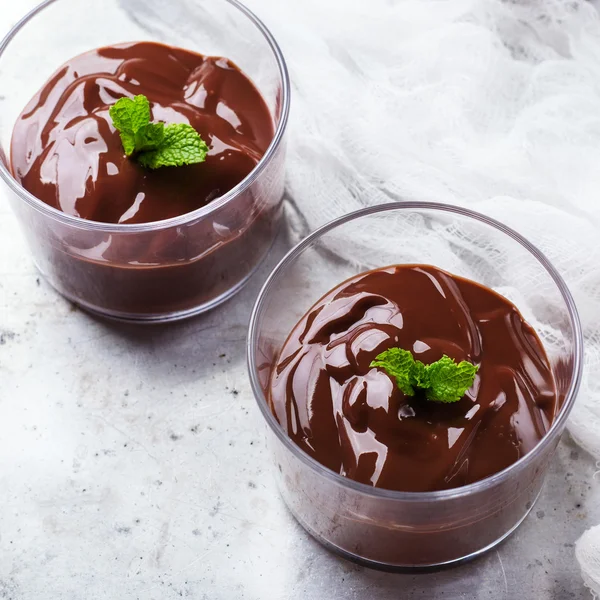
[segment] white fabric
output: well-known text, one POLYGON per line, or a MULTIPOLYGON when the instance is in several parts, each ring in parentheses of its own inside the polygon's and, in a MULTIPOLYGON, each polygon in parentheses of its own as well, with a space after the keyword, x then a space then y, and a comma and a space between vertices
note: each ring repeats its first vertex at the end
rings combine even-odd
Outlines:
POLYGON ((587 531, 578 541, 576 545, 576 555, 581 567, 584 580, 587 585, 596 599, 600 596, 600 526, 596 526, 587 531))

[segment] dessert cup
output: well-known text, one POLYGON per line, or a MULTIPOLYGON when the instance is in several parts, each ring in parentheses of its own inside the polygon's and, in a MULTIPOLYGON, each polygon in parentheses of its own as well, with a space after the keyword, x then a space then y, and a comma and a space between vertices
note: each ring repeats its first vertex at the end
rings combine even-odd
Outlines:
POLYGON ((284 184, 285 132, 289 109, 290 85, 284 60, 275 40, 263 24, 237 0, 206 0, 142 3, 135 0, 107 0, 100 3, 77 0, 47 0, 21 20, 0 44, 0 176, 29 245, 38 269, 61 294, 83 307, 100 315, 129 321, 158 322, 181 319, 209 310, 229 298, 244 285, 267 253, 279 228, 284 184), (224 56, 236 63, 260 91, 272 115, 275 135, 267 151, 252 172, 238 185, 209 204, 190 213, 165 220, 143 224, 109 224, 85 220, 60 212, 37 199, 19 184, 10 172, 10 142, 13 125, 26 104, 60 65, 71 58, 90 49, 129 41, 153 41, 180 47, 206 55, 224 56))
POLYGON ((576 307, 564 281, 544 256, 533 245, 507 226, 472 211, 442 204, 407 202, 388 204, 358 211, 323 226, 290 251, 274 270, 261 290, 251 317, 248 340, 248 362, 252 387, 268 430, 269 445, 279 487, 286 505, 304 528, 320 542, 341 555, 368 566, 393 570, 428 568, 451 564, 473 558, 495 546, 517 528, 535 504, 579 387, 582 367, 582 334, 576 307), (365 271, 390 264, 430 264, 489 287, 510 299, 534 328, 544 345, 555 378, 560 409, 549 431, 533 450, 511 466, 483 480, 456 489, 428 492, 402 492, 375 488, 344 477, 319 464, 296 446, 277 422, 266 402, 271 370, 291 329, 316 301, 343 280, 365 271))

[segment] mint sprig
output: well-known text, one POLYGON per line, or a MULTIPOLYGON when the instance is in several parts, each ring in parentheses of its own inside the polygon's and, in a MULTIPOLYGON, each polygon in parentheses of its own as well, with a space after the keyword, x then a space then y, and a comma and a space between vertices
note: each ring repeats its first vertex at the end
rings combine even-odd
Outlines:
POLYGON ((155 123, 150 122, 150 105, 147 97, 143 95, 137 95, 133 99, 125 97, 120 99, 110 108, 109 113, 114 126, 119 132, 126 156, 135 156, 136 160, 144 167, 152 169, 170 166, 181 166, 203 162, 206 158, 209 149, 196 130, 188 124, 165 124, 161 122, 155 123))
POLYGON ((479 367, 467 361, 463 361, 457 364, 456 361, 445 355, 439 360, 429 365, 414 359, 412 352, 399 348, 392 348, 379 354, 369 367, 384 369, 390 376, 394 377, 399 388, 406 396, 415 396, 415 388, 424 390, 426 398, 433 401, 448 403, 458 402, 472 385, 479 367))

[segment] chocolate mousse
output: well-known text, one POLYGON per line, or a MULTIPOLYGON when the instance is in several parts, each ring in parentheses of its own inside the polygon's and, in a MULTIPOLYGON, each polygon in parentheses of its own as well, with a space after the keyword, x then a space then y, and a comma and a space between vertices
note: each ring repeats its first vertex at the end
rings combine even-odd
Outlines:
MULTIPOLYGON (((62 65, 25 108, 14 127, 11 149, 11 167, 14 177, 39 200, 73 217, 102 223, 132 225, 157 222, 190 213, 218 199, 245 179, 262 159, 274 136, 273 115, 251 80, 226 58, 204 56, 190 51, 149 42, 139 42, 96 49, 76 57, 62 65), (154 122, 191 124, 210 148, 204 163, 148 170, 125 155, 121 139, 109 116, 109 110, 121 97, 147 96, 154 122)), ((57 231, 52 247, 54 254, 41 270, 51 270, 62 292, 89 307, 117 315, 158 314, 187 310, 212 301, 245 279, 270 247, 279 220, 283 181, 281 163, 262 186, 251 187, 210 217, 170 228, 158 225, 153 232, 104 234, 57 231)))
POLYGON ((508 467, 534 448, 547 432, 559 408, 553 375, 541 342, 513 304, 490 289, 425 264, 388 267, 357 275, 332 290, 312 307, 292 331, 273 370, 268 399, 272 412, 293 441, 305 452, 331 470, 362 483, 391 490, 422 492, 455 488, 483 479, 508 467), (386 370, 371 365, 380 354, 392 348, 408 349, 416 359, 430 365, 445 355, 458 362, 467 361, 478 367, 472 386, 458 402, 447 403, 429 400, 418 390, 414 396, 405 395, 386 370))

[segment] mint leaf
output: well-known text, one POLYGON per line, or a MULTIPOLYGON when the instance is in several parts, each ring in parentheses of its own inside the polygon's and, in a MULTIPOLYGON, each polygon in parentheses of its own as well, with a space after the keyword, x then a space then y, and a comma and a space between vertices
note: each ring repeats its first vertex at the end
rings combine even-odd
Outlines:
POLYGON ((153 150, 159 147, 163 143, 165 135, 165 127, 164 123, 161 122, 157 123, 150 123, 139 129, 135 135, 135 152, 143 152, 153 150))
POLYGON ((439 360, 429 365, 414 360, 411 352, 398 348, 391 348, 378 355, 370 365, 371 368, 377 367, 382 368, 391 376, 395 378, 399 389, 407 396, 415 396, 415 388, 424 390, 426 398, 433 401, 448 403, 458 402, 473 384, 478 367, 466 361, 457 364, 454 360, 445 355, 439 360))
POLYGON ((124 131, 120 133, 121 140, 126 154, 128 156, 134 153, 135 147, 135 134, 128 132, 124 131))
POLYGON ((165 166, 180 166, 203 162, 208 154, 209 148, 196 131, 189 124, 174 124, 166 125, 161 122, 151 124, 150 103, 145 95, 138 95, 133 98, 121 98, 110 108, 109 114, 115 127, 119 132, 125 153, 129 157, 135 154, 138 161, 142 166, 153 169, 165 166))
POLYGON ((473 384, 478 367, 464 360, 458 364, 452 359, 445 355, 441 359, 427 367, 429 378, 429 385, 426 391, 426 395, 428 399, 440 402, 450 403, 459 401, 473 384))
POLYGON ((429 372, 427 366, 423 362, 419 361, 415 361, 414 365, 411 372, 411 381, 413 386, 424 389, 429 387, 430 383, 430 379, 429 372))
POLYGON ((143 95, 136 95, 133 99, 126 97, 121 98, 110 108, 109 113, 115 127, 120 131, 126 131, 134 134, 142 127, 150 122, 150 107, 148 99, 143 95))
POLYGON ((118 100, 109 110, 109 114, 116 129, 119 131, 126 155, 130 156, 137 150, 136 135, 140 130, 150 124, 150 107, 148 99, 143 95, 137 95, 133 99, 125 97, 118 100))
POLYGON ((154 169, 167 166, 180 166, 204 162, 209 149, 196 130, 188 124, 170 124, 165 127, 163 139, 156 149, 144 152, 138 156, 138 160, 142 166, 154 169))
POLYGON ((370 365, 371 368, 376 367, 382 368, 391 376, 395 378, 398 386, 403 393, 408 396, 414 396, 415 392, 412 383, 413 379, 412 372, 415 362, 411 352, 398 348, 391 348, 378 355, 374 361, 370 365))

